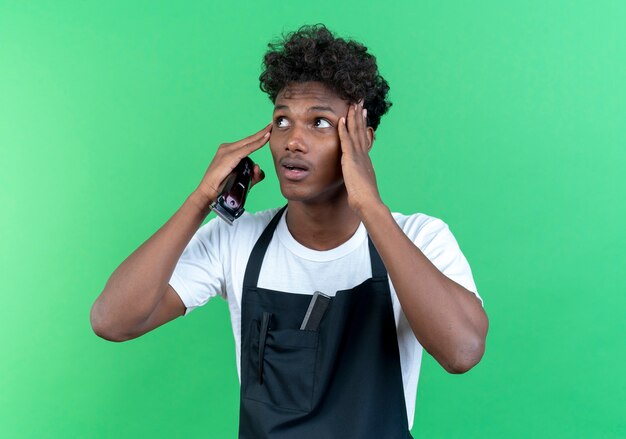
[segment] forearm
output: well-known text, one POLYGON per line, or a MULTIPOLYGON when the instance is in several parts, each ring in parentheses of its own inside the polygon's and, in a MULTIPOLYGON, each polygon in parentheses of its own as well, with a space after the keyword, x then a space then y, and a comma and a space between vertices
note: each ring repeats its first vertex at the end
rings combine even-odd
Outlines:
POLYGON ((149 317, 165 293, 169 281, 177 262, 185 248, 210 211, 207 199, 194 191, 185 201, 175 214, 153 235, 132 253, 112 274, 106 284, 104 289, 93 305, 91 313, 92 326, 103 332, 112 331, 123 333, 131 333, 149 317))
POLYGON ((361 215, 368 232, 386 267, 405 315, 415 335, 424 348, 449 372, 463 372, 470 369, 482 357, 487 329, 487 317, 478 299, 470 292, 440 272, 411 240, 407 237, 394 220, 389 210, 383 203, 370 205, 361 215))

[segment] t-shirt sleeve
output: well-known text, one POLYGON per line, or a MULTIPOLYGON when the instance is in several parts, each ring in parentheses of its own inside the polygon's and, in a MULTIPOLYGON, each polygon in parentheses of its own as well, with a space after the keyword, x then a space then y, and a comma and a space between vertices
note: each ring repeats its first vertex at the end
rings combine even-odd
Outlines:
POLYGON ((219 295, 225 298, 226 294, 224 272, 222 261, 220 257, 220 231, 218 221, 212 220, 197 231, 183 252, 177 263, 169 283, 180 297, 186 307, 185 316, 194 309, 205 304, 212 298, 219 295))
MULTIPOLYGON (((483 303, 482 299, 478 293, 469 263, 462 252, 454 236, 445 222, 437 218, 430 217, 425 223, 418 225, 419 220, 412 224, 410 220, 407 225, 409 229, 418 227, 419 231, 414 242, 431 262, 444 274, 448 277, 475 294, 478 299, 483 303)), ((408 232, 407 236, 412 236, 408 232)))

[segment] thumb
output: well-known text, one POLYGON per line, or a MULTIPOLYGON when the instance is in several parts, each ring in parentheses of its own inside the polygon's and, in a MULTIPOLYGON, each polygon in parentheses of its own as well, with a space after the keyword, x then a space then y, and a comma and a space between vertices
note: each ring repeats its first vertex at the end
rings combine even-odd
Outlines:
POLYGON ((263 170, 262 170, 256 163, 253 168, 253 176, 252 176, 250 189, 255 185, 260 182, 265 178, 265 174, 263 170))

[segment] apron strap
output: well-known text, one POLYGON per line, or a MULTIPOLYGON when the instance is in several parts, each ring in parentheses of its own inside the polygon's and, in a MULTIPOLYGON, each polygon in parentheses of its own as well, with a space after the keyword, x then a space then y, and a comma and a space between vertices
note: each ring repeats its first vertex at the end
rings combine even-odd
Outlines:
POLYGON ((263 260, 267 249, 272 238, 274 232, 281 217, 287 206, 286 205, 278 211, 272 219, 256 243, 251 253, 245 272, 243 286, 246 287, 256 288, 263 260))
POLYGON ((372 278, 383 278, 381 277, 387 278, 387 271, 385 266, 369 235, 368 236, 368 240, 370 257, 372 273, 372 278))

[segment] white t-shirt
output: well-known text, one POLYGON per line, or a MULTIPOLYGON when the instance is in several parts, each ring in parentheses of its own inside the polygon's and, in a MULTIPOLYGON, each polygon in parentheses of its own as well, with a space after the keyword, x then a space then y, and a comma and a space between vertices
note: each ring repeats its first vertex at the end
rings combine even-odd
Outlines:
MULTIPOLYGON (((202 226, 193 237, 181 256, 169 283, 179 295, 187 308, 185 315, 218 294, 228 301, 236 349, 237 370, 241 378, 240 363, 240 325, 243 279, 250 254, 255 243, 279 208, 253 214, 245 213, 230 226, 220 219, 215 219, 202 226)), ((352 288, 372 276, 366 228, 362 223, 350 239, 338 247, 327 251, 316 251, 303 246, 289 233, 284 214, 278 224, 264 259, 259 277, 258 286, 262 288, 293 293, 310 294, 318 290, 332 297, 339 290, 352 288)), ((424 214, 404 215, 393 212, 393 217, 403 231, 441 272, 451 279, 478 295, 469 265, 447 225, 439 219, 424 214)), ((391 281, 390 288, 396 326, 409 429, 413 423, 417 386, 421 363, 422 349, 402 311, 391 281)))

